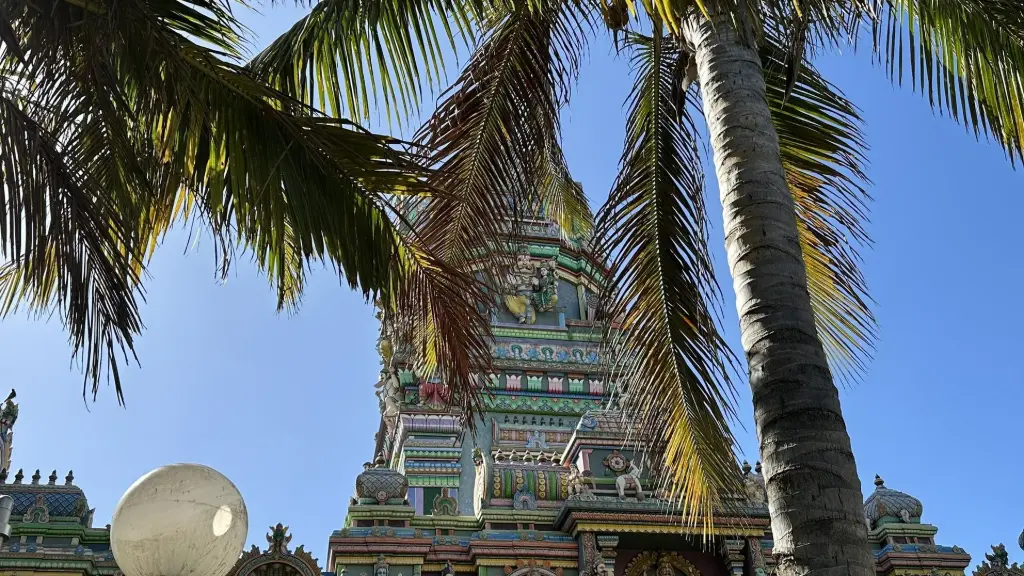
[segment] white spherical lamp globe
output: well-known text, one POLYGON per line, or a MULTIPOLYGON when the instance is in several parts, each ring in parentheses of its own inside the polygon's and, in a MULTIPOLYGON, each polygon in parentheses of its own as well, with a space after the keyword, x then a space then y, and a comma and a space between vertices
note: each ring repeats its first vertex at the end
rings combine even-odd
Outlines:
POLYGON ((230 480, 214 469, 199 464, 175 464, 153 470, 139 479, 126 491, 114 511, 111 528, 111 548, 118 566, 126 576, 225 576, 240 557, 247 536, 248 522, 246 507, 238 490, 230 480))

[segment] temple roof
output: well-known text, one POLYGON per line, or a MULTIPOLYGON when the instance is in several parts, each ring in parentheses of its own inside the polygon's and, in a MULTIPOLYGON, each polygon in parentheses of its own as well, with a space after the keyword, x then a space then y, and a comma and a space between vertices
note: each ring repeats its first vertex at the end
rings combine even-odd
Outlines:
POLYGON ((923 512, 922 503, 916 498, 905 493, 885 487, 883 479, 876 474, 874 482, 877 489, 865 500, 864 509, 866 518, 873 527, 893 521, 893 522, 920 523, 920 518, 923 512))

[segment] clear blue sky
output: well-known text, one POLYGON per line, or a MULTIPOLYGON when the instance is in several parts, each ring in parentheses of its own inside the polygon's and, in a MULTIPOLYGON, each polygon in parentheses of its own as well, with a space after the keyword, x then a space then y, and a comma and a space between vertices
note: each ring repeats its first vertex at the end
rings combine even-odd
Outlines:
MULTIPOLYGON (((127 372, 127 410, 117 407, 112 389, 104 389, 97 403, 82 404, 80 372, 69 366, 65 336, 58 323, 16 318, 0 322, 0 359, 7 387, 17 387, 22 408, 14 442, 14 466, 65 474, 70 467, 95 508, 97 525, 106 524, 121 493, 141 474, 164 463, 191 461, 214 466, 236 481, 250 508, 250 542, 262 544, 267 525, 290 523, 296 544, 304 544, 323 560, 329 534, 341 526, 356 474, 370 457, 379 415, 372 387, 377 378, 376 327, 371 308, 326 271, 313 275, 302 311, 293 317, 275 314, 273 292, 247 261, 239 262, 227 284, 217 283, 209 241, 189 249, 182 232, 170 238, 153 262, 143 317, 148 329, 137 345, 143 368, 127 372)), ((1024 560, 1015 542, 1024 525, 1021 409, 1024 399, 1019 361, 1024 310, 1015 306, 1023 280, 1017 246, 1024 202, 1021 173, 1013 172, 997 146, 978 142, 952 121, 934 116, 923 98, 891 86, 865 55, 824 57, 819 67, 863 108, 868 124, 874 203, 870 231, 877 243, 864 264, 882 326, 878 352, 864 383, 841 394, 865 492, 872 490, 873 474, 882 474, 889 487, 905 491, 923 500, 925 521, 939 526, 938 543, 965 547, 977 563, 991 543, 1006 542, 1012 559, 1024 560)), ((565 146, 570 164, 596 206, 604 198, 615 175, 622 142, 623 104, 629 87, 627 63, 603 43, 594 47, 565 124, 565 146)), ((264 43, 295 21, 300 8, 268 8, 269 17, 245 16, 264 43)), ((742 446, 750 461, 757 459, 748 391, 743 387, 740 404, 742 446)), ((734 306, 728 293, 726 327, 729 340, 738 344, 734 306)), ((724 288, 731 289, 721 257, 721 236, 714 236, 724 288)), ((710 179, 708 195, 717 211, 717 192, 710 179)))

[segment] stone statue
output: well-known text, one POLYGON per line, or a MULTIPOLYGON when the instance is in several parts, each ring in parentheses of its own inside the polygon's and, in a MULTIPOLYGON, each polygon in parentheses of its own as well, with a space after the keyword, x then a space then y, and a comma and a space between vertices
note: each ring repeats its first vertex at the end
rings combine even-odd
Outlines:
POLYGON ((389 372, 386 378, 377 384, 376 388, 378 388, 376 394, 380 400, 382 413, 389 436, 393 433, 400 410, 402 398, 402 388, 396 371, 393 367, 389 372))
POLYGON ((374 576, 388 576, 389 570, 389 565, 384 557, 381 553, 377 558, 374 568, 374 576))
POLYGON ((534 430, 527 433, 526 447, 532 449, 547 449, 548 447, 546 440, 546 432, 534 430))
POLYGON ((674 576, 675 572, 667 557, 663 557, 659 562, 657 567, 656 574, 658 576, 674 576))
POLYGON ((630 461, 628 471, 617 477, 615 483, 619 498, 625 499, 625 489, 634 489, 637 500, 643 501, 645 496, 640 481, 640 477, 642 470, 632 461, 630 461))
POLYGON ((910 523, 911 521, 911 516, 909 511, 905 509, 901 509, 899 512, 899 515, 901 519, 904 523, 910 523))
POLYGON ((591 490, 596 488, 592 477, 588 477, 581 473, 576 464, 571 464, 567 483, 569 499, 591 500, 595 498, 591 490))
POLYGON ((13 388, 0 409, 0 468, 9 470, 11 461, 13 432, 13 427, 18 417, 19 409, 18 405, 13 401, 16 396, 16 392, 13 388))
POLYGON ((504 297, 505 306, 522 324, 535 324, 537 311, 552 311, 558 302, 558 283, 555 273, 557 266, 557 259, 541 262, 534 262, 530 257, 528 248, 523 247, 516 257, 516 261, 509 275, 508 281, 515 293, 504 297))

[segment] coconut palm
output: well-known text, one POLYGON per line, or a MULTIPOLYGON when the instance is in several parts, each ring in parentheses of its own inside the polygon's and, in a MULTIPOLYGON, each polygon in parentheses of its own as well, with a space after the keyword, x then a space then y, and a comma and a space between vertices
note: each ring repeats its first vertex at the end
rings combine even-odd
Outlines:
POLYGON ((379 301, 397 327, 414 335, 429 370, 432 358, 446 359, 436 369, 463 389, 469 389, 469 363, 487 354, 485 324, 474 306, 483 296, 473 279, 449 266, 413 234, 402 233, 393 205, 404 195, 445 196, 429 185, 427 164, 418 152, 393 138, 369 132, 352 121, 328 115, 255 79, 244 67, 244 29, 234 16, 232 0, 43 0, 1 0, 0 15, 0 311, 6 314, 24 307, 39 313, 57 313, 67 328, 72 349, 85 371, 83 395, 109 376, 123 402, 118 356, 130 354, 142 326, 138 311, 146 264, 167 230, 175 224, 201 225, 215 237, 224 273, 237 253, 249 253, 275 286, 280 309, 298 305, 308 268, 318 263, 329 263, 350 286, 379 301))
POLYGON ((297 302, 308 262, 331 261, 352 285, 380 298, 395 325, 413 339, 427 368, 438 369, 468 410, 476 397, 468 367, 486 362, 486 326, 473 311, 487 296, 466 274, 473 267, 500 279, 505 239, 515 241, 518 223, 540 202, 572 242, 594 229, 594 243, 611 261, 608 316, 624 315, 626 364, 618 368, 653 466, 692 520, 708 519, 720 493, 734 487, 731 357, 718 329, 718 287, 710 265, 696 129, 703 112, 723 201, 724 226, 766 475, 780 574, 873 572, 863 532, 860 488, 832 374, 857 373, 871 345, 875 327, 857 265, 857 241, 864 241, 863 143, 856 111, 808 62, 809 51, 857 38, 861 23, 884 72, 928 93, 930 104, 1020 156, 1024 130, 1020 77, 1024 32, 1020 12, 1009 0, 770 0, 740 4, 724 0, 325 0, 251 61, 241 65, 239 31, 226 0, 50 0, 41 4, 2 0, 0 35, 5 45, 3 147, 5 190, 0 249, 10 261, 0 280, 8 305, 58 306, 95 382, 117 347, 129 348, 139 328, 135 302, 143 265, 165 229, 178 220, 199 218, 226 247, 249 249, 277 285, 282 306, 297 302), (607 203, 592 223, 581 188, 572 180, 559 146, 559 111, 566 105, 589 38, 606 27, 633 57, 635 77, 621 171, 607 203), (465 39, 475 47, 472 57, 409 148, 354 125, 379 108, 401 124, 441 82, 451 49, 465 39), (393 206, 406 196, 430 197, 412 227, 393 206))
MULTIPOLYGON (((519 210, 540 198, 569 231, 587 229, 586 209, 559 152, 558 112, 566 103, 588 40, 597 29, 610 28, 634 61, 635 85, 627 114, 627 133, 620 175, 596 220, 595 245, 611 258, 613 295, 608 314, 624 314, 626 364, 617 376, 631 390, 629 410, 663 480, 693 519, 707 519, 719 494, 734 482, 733 440, 727 425, 732 412, 731 357, 717 327, 718 290, 710 262, 695 123, 705 118, 722 201, 727 254, 733 280, 765 474, 780 574, 871 574, 875 567, 865 539, 860 485, 833 375, 856 377, 867 358, 876 332, 856 249, 866 241, 864 142, 856 109, 810 65, 812 51, 869 39, 870 53, 892 80, 925 92, 931 106, 1000 143, 1012 159, 1020 157, 1024 135, 1020 70, 1024 60, 1021 10, 1006 0, 764 0, 752 3, 723 0, 597 1, 508 0, 489 2, 477 27, 479 40, 472 57, 416 138, 434 151, 435 180, 453 195, 446 202, 433 204, 424 219, 428 235, 454 265, 501 266, 498 250, 480 252, 519 210)), ((329 12, 359 3, 326 1, 255 60, 255 70, 280 89, 307 102, 328 101, 335 107, 345 94, 353 110, 366 98, 350 89, 354 72, 371 65, 347 38, 335 35, 343 18, 329 12)), ((424 85, 416 71, 437 69, 434 47, 391 41, 374 63, 387 62, 391 107, 396 110, 424 85)), ((399 29, 432 30, 425 6, 442 12, 457 3, 390 2, 389 22, 405 22, 399 29), (393 16, 408 7, 407 20, 393 16)))

